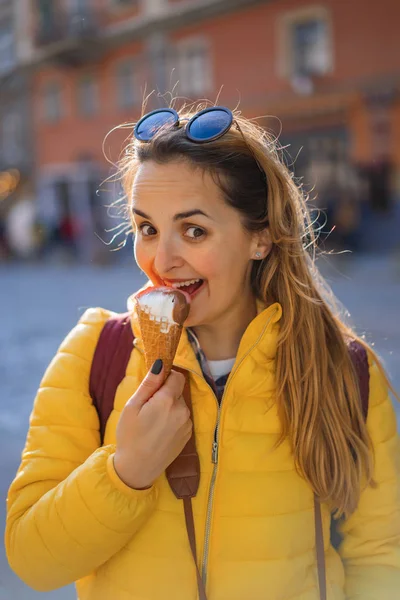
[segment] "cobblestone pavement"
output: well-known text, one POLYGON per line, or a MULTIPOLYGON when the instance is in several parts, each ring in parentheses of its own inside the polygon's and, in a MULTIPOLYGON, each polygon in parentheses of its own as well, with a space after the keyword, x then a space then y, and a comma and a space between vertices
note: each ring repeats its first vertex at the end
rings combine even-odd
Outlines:
MULTIPOLYGON (((2 318, 0 333, 0 382, 1 392, 0 431, 0 492, 1 500, 0 519, 4 523, 4 501, 7 489, 16 471, 24 442, 33 399, 43 372, 64 336, 76 322, 85 309, 90 306, 101 306, 118 311, 125 310, 126 297, 146 281, 134 266, 120 266, 112 268, 10 265, 0 267, 0 307, 2 318)), ((382 357, 396 387, 400 391, 400 260, 373 257, 355 258, 341 256, 327 262, 320 259, 319 266, 328 279, 337 295, 350 312, 359 333, 364 333, 382 357)), ((72 586, 50 593, 36 593, 30 590, 15 577, 7 566, 4 551, 0 551, 0 600, 33 600, 37 598, 48 598, 52 600, 73 600, 75 596, 72 586)))

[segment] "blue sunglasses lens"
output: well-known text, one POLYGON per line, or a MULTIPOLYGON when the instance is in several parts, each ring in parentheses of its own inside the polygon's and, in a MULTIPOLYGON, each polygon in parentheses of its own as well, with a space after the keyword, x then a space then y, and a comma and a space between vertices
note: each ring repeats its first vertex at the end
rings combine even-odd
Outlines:
POLYGON ((201 114, 194 119, 191 123, 187 133, 189 138, 195 141, 205 141, 220 137, 230 128, 233 118, 231 113, 216 109, 201 114))
POLYGON ((139 140, 144 141, 148 141, 152 139, 157 132, 159 130, 165 126, 169 125, 172 126, 177 122, 176 116, 170 112, 166 111, 161 111, 150 115, 145 118, 140 122, 139 122, 135 128, 135 135, 139 140))

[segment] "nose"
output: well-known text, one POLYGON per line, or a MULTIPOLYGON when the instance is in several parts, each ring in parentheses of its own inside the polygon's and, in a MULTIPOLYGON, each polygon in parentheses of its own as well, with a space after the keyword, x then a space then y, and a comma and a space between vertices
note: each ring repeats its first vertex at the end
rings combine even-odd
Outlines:
POLYGON ((179 268, 184 264, 184 260, 179 251, 179 247, 178 246, 171 237, 164 237, 160 236, 158 241, 154 259, 154 267, 156 272, 162 277, 167 277, 170 273, 179 268))

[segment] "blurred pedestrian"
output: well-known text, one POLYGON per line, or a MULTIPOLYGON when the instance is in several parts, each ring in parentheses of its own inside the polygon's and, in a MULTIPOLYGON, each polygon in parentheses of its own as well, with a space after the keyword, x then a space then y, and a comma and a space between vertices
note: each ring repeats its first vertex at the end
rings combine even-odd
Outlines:
POLYGON ((63 247, 72 258, 77 258, 78 254, 77 243, 76 243, 79 231, 78 228, 78 219, 71 215, 65 214, 60 222, 59 231, 59 238, 61 243, 63 247))
POLYGON ((359 241, 361 222, 361 216, 360 205, 354 197, 344 191, 338 198, 334 213, 334 221, 337 228, 337 232, 341 249, 356 251, 359 249, 359 241))
POLYGON ((33 257, 35 249, 34 229, 35 213, 34 205, 32 199, 22 199, 14 203, 10 209, 6 221, 6 234, 9 248, 15 258, 26 259, 33 257))
MULTIPOLYGON (((110 389, 105 353, 95 379, 91 370, 99 337, 113 313, 101 308, 89 309, 67 336, 47 370, 36 397, 21 465, 9 492, 6 543, 9 564, 28 585, 44 592, 76 581, 79 600, 189 600, 265 600, 345 600, 394 600, 400 588, 400 450, 388 381, 376 354, 346 325, 328 302, 304 241, 314 239, 306 204, 268 134, 251 122, 223 107, 196 108, 191 111, 166 109, 145 115, 137 125, 121 167, 135 238, 135 260, 154 286, 184 287, 191 296, 191 307, 174 364, 185 372, 189 387, 184 388, 185 378, 174 370, 165 382, 160 359, 147 374, 135 308, 131 308, 125 330, 135 337, 125 375, 119 385, 105 429, 101 402, 95 409, 91 383, 110 389), (328 537, 333 514, 342 540, 336 552, 328 537)), ((113 351, 115 369, 122 363, 122 337, 113 351)))
POLYGON ((6 227, 5 222, 3 218, 0 218, 0 262, 4 261, 9 259, 11 254, 10 251, 6 234, 6 227))

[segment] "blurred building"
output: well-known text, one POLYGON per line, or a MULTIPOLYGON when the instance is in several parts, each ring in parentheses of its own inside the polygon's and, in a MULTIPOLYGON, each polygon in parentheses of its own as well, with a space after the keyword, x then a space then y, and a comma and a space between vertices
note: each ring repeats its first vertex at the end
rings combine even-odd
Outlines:
POLYGON ((11 0, 0 0, 0 259, 15 254, 22 257, 29 256, 32 252, 34 244, 33 230, 34 210, 34 192, 33 187, 34 165, 34 154, 32 140, 32 128, 33 120, 31 111, 32 103, 30 82, 32 76, 24 68, 24 41, 22 33, 18 26, 22 21, 18 17, 16 3, 11 0))
MULTIPOLYGON (((392 249, 399 241, 400 207, 400 45, 399 40, 400 4, 398 0, 365 1, 305 0, 15 0, 19 35, 24 39, 23 57, 32 81, 32 126, 34 133, 34 182, 38 213, 48 236, 66 244, 76 256, 90 260, 105 248, 92 232, 107 240, 104 230, 114 225, 103 206, 111 202, 119 188, 111 183, 98 187, 113 171, 104 154, 114 163, 132 127, 113 132, 102 145, 107 133, 118 124, 134 122, 140 115, 144 96, 154 89, 193 99, 208 98, 234 108, 238 103, 245 116, 262 117, 258 122, 279 134, 296 176, 302 177, 317 207, 325 210, 328 220, 325 231, 336 225, 335 243, 372 250, 392 249)), ((153 95, 147 109, 164 105, 166 101, 153 95)), ((11 121, 1 118, 4 129, 11 121)))

